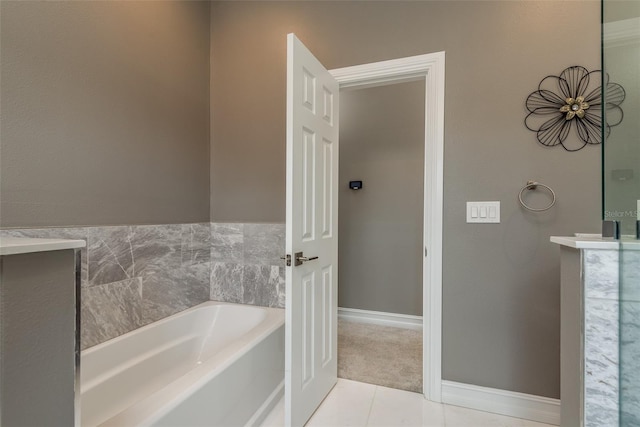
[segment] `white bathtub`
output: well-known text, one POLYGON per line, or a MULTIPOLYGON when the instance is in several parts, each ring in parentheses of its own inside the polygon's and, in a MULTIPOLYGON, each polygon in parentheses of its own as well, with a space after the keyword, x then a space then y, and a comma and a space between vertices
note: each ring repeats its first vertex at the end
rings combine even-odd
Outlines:
POLYGON ((254 425, 260 422, 282 395, 284 374, 284 310, 223 303, 207 302, 83 351, 81 358, 81 418, 83 427, 98 426, 132 427, 137 426, 237 426, 254 425))

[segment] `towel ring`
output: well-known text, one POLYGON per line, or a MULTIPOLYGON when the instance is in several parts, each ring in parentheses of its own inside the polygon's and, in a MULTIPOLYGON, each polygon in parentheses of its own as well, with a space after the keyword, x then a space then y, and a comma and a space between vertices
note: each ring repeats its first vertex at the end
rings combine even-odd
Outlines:
POLYGON ((520 204, 526 209, 530 211, 536 212, 540 212, 548 210, 553 207, 556 201, 556 195, 554 191, 548 186, 534 181, 527 181, 527 183, 520 191, 518 197, 520 204), (528 189, 531 190, 536 190, 537 186, 541 186, 545 188, 549 191, 552 196, 552 200, 550 204, 543 208, 533 208, 529 206, 523 201, 522 196, 524 191, 528 189))

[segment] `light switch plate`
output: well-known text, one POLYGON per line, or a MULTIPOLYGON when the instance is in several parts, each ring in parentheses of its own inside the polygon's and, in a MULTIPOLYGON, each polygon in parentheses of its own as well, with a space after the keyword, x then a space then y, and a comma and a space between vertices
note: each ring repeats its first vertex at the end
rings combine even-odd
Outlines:
POLYGON ((500 201, 482 201, 480 202, 467 202, 467 223, 500 223, 500 201))

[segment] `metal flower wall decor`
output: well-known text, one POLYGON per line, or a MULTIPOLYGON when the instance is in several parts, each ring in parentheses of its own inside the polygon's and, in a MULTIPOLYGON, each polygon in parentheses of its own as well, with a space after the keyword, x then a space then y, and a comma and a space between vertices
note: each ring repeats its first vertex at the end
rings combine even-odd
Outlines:
MULTIPOLYGON (((566 151, 577 151, 589 144, 598 144, 602 142, 602 74, 600 70, 589 71, 581 66, 571 66, 563 71, 559 76, 548 75, 540 83, 537 90, 530 94, 526 101, 526 107, 529 112, 525 119, 525 125, 529 130, 536 132, 538 141, 545 146, 554 146, 561 145, 566 151), (573 127, 578 137, 567 139, 573 127)), ((608 138, 612 127, 620 124, 623 118, 623 112, 620 105, 625 98, 625 91, 621 85, 609 82, 609 77, 605 74, 605 133, 608 138)))

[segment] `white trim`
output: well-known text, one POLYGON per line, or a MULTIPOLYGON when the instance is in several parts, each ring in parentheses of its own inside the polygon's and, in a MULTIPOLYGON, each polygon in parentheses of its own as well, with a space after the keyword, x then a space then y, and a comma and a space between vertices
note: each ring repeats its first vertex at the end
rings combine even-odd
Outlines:
POLYGON ((616 47, 640 43, 640 17, 637 17, 629 19, 605 23, 603 34, 604 43, 606 47, 616 47))
POLYGON ((441 402, 441 357, 442 335, 442 239, 443 217, 444 107, 445 73, 445 51, 428 54, 330 70, 342 89, 347 88, 378 86, 398 82, 425 79, 425 147, 424 204, 424 227, 423 244, 428 253, 423 260, 423 392, 426 398, 437 402, 441 402))
POLYGON ((355 322, 379 325, 406 329, 421 330, 423 329, 423 317, 419 316, 396 313, 392 313, 358 309, 338 307, 338 318, 355 322))
POLYGON ((425 220, 424 231, 424 247, 428 249, 428 256, 424 258, 423 269, 423 315, 425 319, 423 346, 423 372, 425 396, 434 401, 441 402, 442 294, 442 286, 443 206, 444 122, 445 53, 440 51, 431 63, 425 79, 426 86, 425 107, 425 177, 424 186, 425 190, 424 209, 425 220))
POLYGON ((504 415, 555 425, 560 425, 560 400, 556 399, 515 392, 472 385, 442 380, 442 402, 448 404, 504 415))
POLYGON ((444 52, 421 55, 360 65, 341 68, 330 70, 330 72, 336 79, 339 83, 341 89, 356 87, 359 88, 378 86, 392 83, 398 81, 420 80, 425 77, 432 68, 435 62, 440 60, 444 60, 444 52), (442 54, 442 58, 438 57, 442 54))

